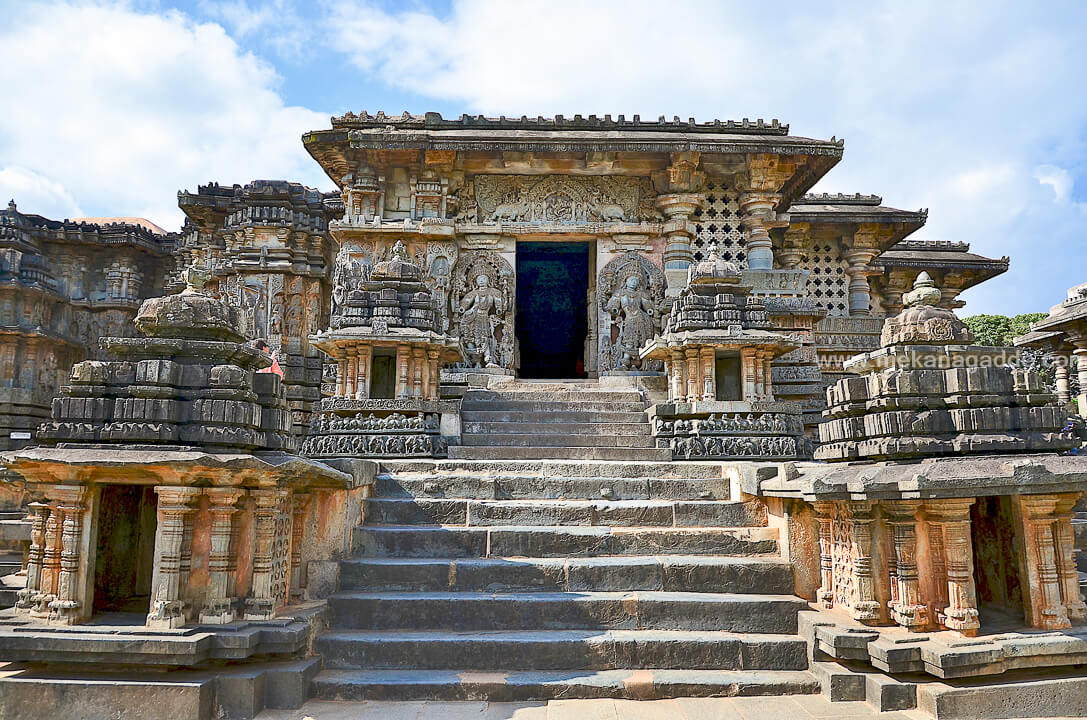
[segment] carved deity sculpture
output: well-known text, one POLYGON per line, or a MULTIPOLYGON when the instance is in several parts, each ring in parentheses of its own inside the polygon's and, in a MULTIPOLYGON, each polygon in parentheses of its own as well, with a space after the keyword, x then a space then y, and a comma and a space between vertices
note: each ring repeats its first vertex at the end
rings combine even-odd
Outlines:
POLYGON ((639 367, 639 349, 656 334, 657 320, 656 303, 646 290, 642 288, 641 278, 637 275, 629 275, 626 280, 625 285, 617 290, 608 301, 607 309, 614 326, 618 328, 618 335, 615 340, 616 356, 616 368, 627 370, 639 367))
POLYGON ((475 279, 476 287, 465 295, 461 302, 461 336, 466 358, 469 366, 495 368, 500 367, 497 349, 496 330, 506 310, 506 301, 501 291, 489 286, 489 277, 485 274, 480 274, 475 279))
POLYGON ((332 278, 333 288, 332 293, 333 307, 332 314, 339 314, 340 310, 352 292, 359 289, 361 285, 367 278, 367 269, 362 262, 352 257, 349 246, 343 245, 337 255, 332 278))

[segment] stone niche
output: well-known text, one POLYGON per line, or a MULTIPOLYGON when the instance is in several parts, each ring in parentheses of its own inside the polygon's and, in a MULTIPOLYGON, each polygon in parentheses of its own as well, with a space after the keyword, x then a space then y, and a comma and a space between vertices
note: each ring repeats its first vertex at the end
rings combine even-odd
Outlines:
POLYGON ((421 268, 409 260, 403 243, 396 243, 390 259, 375 264, 367 281, 353 281, 355 289, 337 292, 343 301, 337 327, 313 336, 310 341, 338 365, 335 395, 319 402, 301 453, 313 457, 428 457, 444 455, 447 443, 459 440, 457 402, 440 400, 440 367, 462 358, 458 339, 440 331, 442 316, 435 296, 426 285, 421 268))
POLYGON ((5 466, 24 483, 28 494, 31 535, 24 588, 19 592, 15 615, 19 622, 82 623, 101 613, 138 614, 150 628, 170 629, 190 623, 213 624, 272 619, 288 602, 306 595, 307 564, 326 562, 346 551, 347 531, 359 503, 351 476, 285 452, 290 421, 278 375, 261 372, 271 359, 242 342, 240 313, 202 291, 202 279, 192 272, 185 292, 144 302, 134 324, 146 337, 135 340, 111 338, 102 342, 114 359, 79 363, 53 404, 53 417, 38 434, 50 444, 2 456, 5 466))
POLYGON ((806 453, 799 405, 774 400, 771 360, 800 346, 798 342, 770 330, 769 314, 758 299, 752 296, 736 265, 721 258, 713 248, 707 260, 689 267, 687 285, 674 301, 663 333, 643 344, 639 357, 664 364, 668 381, 668 402, 654 405, 649 410, 658 447, 671 448, 674 459, 729 458, 764 459, 791 459, 806 453))

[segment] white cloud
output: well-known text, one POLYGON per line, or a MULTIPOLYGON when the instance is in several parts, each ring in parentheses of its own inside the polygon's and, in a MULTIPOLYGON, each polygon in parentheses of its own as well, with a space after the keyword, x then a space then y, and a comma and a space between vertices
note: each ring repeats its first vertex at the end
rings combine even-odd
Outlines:
POLYGON ((9 199, 13 200, 17 198, 23 212, 41 215, 52 218, 82 217, 83 213, 72 194, 60 183, 43 176, 27 168, 16 166, 0 167, 0 196, 5 196, 4 203, 9 199))
MULTIPOLYGON (((0 114, 0 167, 33 168, 32 177, 51 178, 65 186, 52 195, 69 203, 68 215, 78 207, 89 214, 143 215, 167 229, 179 227, 182 216, 176 205, 176 191, 209 181, 245 182, 258 177, 284 177, 329 188, 330 184, 300 144, 302 132, 327 125, 327 114, 286 105, 276 90, 280 79, 270 66, 241 50, 218 24, 196 24, 177 12, 154 14, 138 12, 126 3, 28 3, 8 11, 0 33, 0 84, 4 89, 5 111, 0 114)), ((0 177, 0 197, 14 196, 24 212, 39 212, 35 192, 51 213, 64 208, 64 203, 28 189, 25 173, 9 172, 0 177)))
POLYGON ((311 23, 298 14, 293 0, 264 0, 252 6, 248 0, 200 0, 197 7, 209 17, 221 21, 236 39, 253 38, 267 43, 282 57, 296 59, 304 56, 312 40, 311 23))
POLYGON ((1033 176, 1038 183, 1049 186, 1053 189, 1055 203, 1064 203, 1069 200, 1074 182, 1072 174, 1066 169, 1053 165, 1041 165, 1035 168, 1033 176))
MULTIPOLYGON (((371 1, 333 0, 324 35, 362 71, 412 93, 463 105, 465 112, 512 115, 618 113, 709 118, 776 117, 789 122, 794 135, 846 137, 846 156, 817 190, 877 192, 898 208, 930 208, 929 225, 914 237, 971 242, 976 253, 1014 258, 1010 273, 964 295, 970 311, 1022 311, 1052 305, 1052 288, 1078 283, 1085 258, 1069 263, 1068 252, 1082 244, 1074 233, 1083 213, 1051 201, 1070 186, 1041 187, 1031 170, 1041 165, 1075 166, 1061 152, 1085 153, 1068 135, 1087 125, 1087 94, 1067 91, 1077 85, 1079 68, 1087 67, 1087 48, 1077 32, 1087 20, 1082 4, 1068 3, 1041 14, 1032 6, 1007 0, 985 4, 931 0, 893 4, 867 2, 763 4, 690 0, 512 3, 501 0, 461 0, 444 17, 417 10, 395 11, 371 1)), ((1077 157, 1077 167, 1087 167, 1087 158, 1077 157)))

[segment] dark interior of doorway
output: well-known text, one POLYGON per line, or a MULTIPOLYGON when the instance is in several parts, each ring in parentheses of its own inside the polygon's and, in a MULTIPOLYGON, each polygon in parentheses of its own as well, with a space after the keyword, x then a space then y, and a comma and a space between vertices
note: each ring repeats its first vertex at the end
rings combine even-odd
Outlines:
POLYGON ((95 558, 94 612, 112 612, 147 613, 149 609, 157 518, 156 514, 157 498, 152 487, 133 485, 104 485, 101 490, 101 499, 99 505, 97 547, 95 558))
POLYGON ((516 330, 520 348, 520 376, 526 378, 584 378, 586 373, 583 361, 587 331, 587 299, 589 275, 589 242, 521 242, 517 244, 516 330))

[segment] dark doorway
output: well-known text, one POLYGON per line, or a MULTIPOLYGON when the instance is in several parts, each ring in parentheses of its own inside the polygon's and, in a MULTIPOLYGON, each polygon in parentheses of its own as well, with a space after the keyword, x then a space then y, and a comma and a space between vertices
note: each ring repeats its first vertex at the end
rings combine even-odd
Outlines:
POLYGON ((98 517, 97 546, 95 560, 94 612, 126 612, 146 614, 149 610, 156 527, 157 497, 152 487, 131 485, 105 485, 101 489, 98 517))
POLYGON ((520 376, 526 378, 572 378, 585 377, 584 356, 587 331, 587 298, 589 278, 589 242, 521 242, 517 244, 516 330, 520 348, 520 376))

